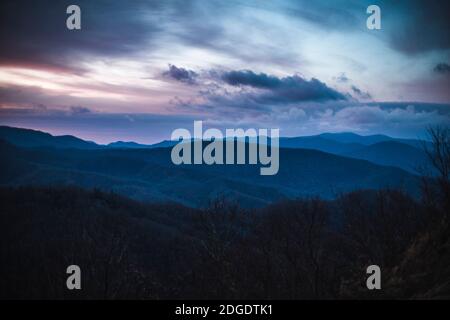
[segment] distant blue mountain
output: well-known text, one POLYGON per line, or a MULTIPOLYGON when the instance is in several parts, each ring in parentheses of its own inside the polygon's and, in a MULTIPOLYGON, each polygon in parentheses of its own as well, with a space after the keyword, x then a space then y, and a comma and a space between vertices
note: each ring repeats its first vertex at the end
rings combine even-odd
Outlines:
POLYGON ((423 149, 425 146, 430 147, 430 142, 411 139, 402 139, 394 138, 384 135, 377 135, 363 136, 352 133, 325 133, 320 135, 303 137, 285 138, 280 138, 280 146, 287 148, 303 148, 317 150, 353 158, 368 160, 376 164, 394 166, 398 167, 413 173, 417 173, 417 170, 427 168, 429 171, 429 161, 423 149))
POLYGON ((164 148, 171 147, 177 144, 179 142, 175 141, 167 140, 163 140, 163 141, 153 144, 148 144, 150 145, 145 144, 141 144, 134 142, 127 142, 119 141, 108 144, 106 147, 111 148, 141 148, 139 149, 146 148, 164 148))
POLYGON ((91 141, 86 141, 70 135, 58 136, 53 136, 48 133, 36 130, 26 129, 4 126, 0 126, 0 139, 1 139, 15 145, 23 147, 46 147, 61 148, 96 149, 102 147, 91 141))
POLYGON ((150 145, 151 148, 165 148, 172 147, 178 143, 177 141, 165 140, 161 141, 161 142, 150 145))
POLYGON ((424 145, 429 145, 429 142, 423 140, 415 139, 411 139, 395 138, 385 135, 378 134, 376 135, 370 135, 364 136, 349 132, 345 132, 341 133, 324 133, 317 136, 331 140, 342 143, 353 143, 366 145, 370 145, 382 142, 391 141, 400 142, 412 146, 416 148, 422 149, 424 145))
POLYGON ((402 143, 392 140, 390 141, 385 141, 362 147, 348 152, 343 155, 354 158, 367 160, 378 164, 399 167, 413 173, 419 173, 421 169, 425 169, 429 167, 429 161, 427 156, 424 151, 408 144, 402 143))
POLYGON ((344 132, 340 133, 324 133, 317 136, 338 142, 343 143, 354 143, 359 144, 368 145, 384 141, 392 140, 394 138, 384 135, 372 135, 364 136, 349 132, 344 132))
POLYGON ((149 145, 141 144, 134 142, 130 141, 126 142, 122 141, 116 141, 118 142, 113 142, 108 144, 106 147, 111 148, 147 148, 152 147, 149 145))
MULTIPOLYGON (((342 133, 325 133, 313 136, 291 137, 280 137, 280 148, 299 149, 308 149, 321 151, 337 155, 359 159, 364 159, 376 164, 394 166, 404 169, 412 173, 416 173, 416 168, 428 165, 428 161, 423 149, 424 144, 428 147, 430 143, 419 140, 394 138, 384 135, 374 135, 364 136, 348 132, 342 133)), ((127 142, 121 141, 114 142, 107 145, 101 145, 72 136, 53 136, 47 133, 34 130, 0 126, 0 138, 14 145, 22 147, 49 147, 63 149, 73 148, 80 149, 140 149, 169 148, 179 142, 175 141, 165 140, 155 144, 141 144, 131 141, 127 142)))
POLYGON ((413 195, 417 195, 419 188, 419 178, 399 168, 380 166, 367 161, 339 156, 315 150, 299 149, 280 149, 280 170, 276 176, 260 176, 259 165, 174 165, 171 161, 171 148, 135 148, 65 149, 45 147, 37 148, 22 148, 0 140, 0 151, 2 155, 0 159, 0 185, 17 186, 26 185, 51 186, 60 185, 73 185, 85 188, 96 188, 113 191, 133 198, 148 201, 173 201, 192 206, 206 206, 210 200, 222 195, 234 200, 246 207, 256 207, 287 198, 321 197, 329 200, 343 193, 359 189, 401 188, 413 195))
POLYGON ((284 137, 280 138, 280 147, 285 148, 298 148, 318 150, 325 152, 336 154, 344 154, 360 148, 365 145, 358 143, 344 143, 329 139, 319 135, 315 136, 294 137, 288 138, 284 137))

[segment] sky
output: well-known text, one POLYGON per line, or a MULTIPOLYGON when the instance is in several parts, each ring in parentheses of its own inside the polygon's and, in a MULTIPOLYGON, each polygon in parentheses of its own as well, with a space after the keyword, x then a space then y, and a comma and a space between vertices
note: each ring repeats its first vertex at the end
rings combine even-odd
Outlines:
POLYGON ((388 0, 335 0, 331 1, 283 0, 272 1, 216 0, 179 1, 163 0, 106 1, 71 0, 2 0, 0 6, 0 124, 42 130, 57 135, 70 134, 100 143, 107 143, 118 140, 151 143, 170 138, 172 131, 177 128, 193 129, 193 120, 202 120, 205 127, 224 128, 279 128, 282 136, 310 135, 325 132, 353 132, 365 135, 382 133, 397 137, 421 138, 428 126, 450 124, 450 1, 388 0), (66 26, 66 8, 73 3, 81 8, 81 30, 68 30, 66 26), (366 27, 367 7, 373 3, 381 8, 381 30, 370 30, 366 27))

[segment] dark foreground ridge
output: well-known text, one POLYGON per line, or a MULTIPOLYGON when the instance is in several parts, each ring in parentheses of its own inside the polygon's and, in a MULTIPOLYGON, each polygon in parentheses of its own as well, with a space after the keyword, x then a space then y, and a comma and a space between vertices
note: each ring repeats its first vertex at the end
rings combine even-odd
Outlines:
POLYGON ((4 275, 1 280, 0 298, 69 299, 301 299, 450 298, 450 253, 449 202, 440 186, 430 184, 422 201, 418 202, 401 192, 392 190, 358 191, 343 195, 334 201, 324 201, 319 199, 283 201, 261 209, 245 210, 220 198, 204 209, 193 209, 173 203, 145 204, 114 194, 68 187, 50 188, 25 187, 0 189, 0 274, 4 275), (83 273, 82 290, 68 291, 65 286, 67 265, 78 264, 83 273), (378 264, 382 271, 382 290, 368 291, 365 285, 367 265, 378 264))

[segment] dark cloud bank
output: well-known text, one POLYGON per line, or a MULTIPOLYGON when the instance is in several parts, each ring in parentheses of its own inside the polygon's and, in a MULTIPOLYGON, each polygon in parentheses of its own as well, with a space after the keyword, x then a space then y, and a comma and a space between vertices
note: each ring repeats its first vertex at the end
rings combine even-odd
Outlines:
POLYGON ((195 80, 198 75, 196 72, 184 68, 180 68, 174 65, 169 64, 169 70, 164 72, 163 75, 164 76, 178 81, 183 82, 190 84, 194 84, 196 82, 195 80))
POLYGON ((433 70, 437 73, 444 74, 449 74, 450 72, 450 65, 446 63, 440 63, 436 65, 433 70))
MULTIPOLYGON (((250 70, 235 70, 231 71, 215 71, 207 72, 203 79, 209 82, 214 81, 214 89, 222 88, 226 85, 239 88, 248 89, 256 89, 248 91, 239 91, 235 98, 244 95, 250 100, 260 103, 275 104, 285 104, 298 102, 313 101, 346 100, 346 95, 335 90, 329 87, 324 83, 314 78, 307 80, 298 75, 294 75, 285 77, 279 77, 262 73, 256 73, 250 70)), ((169 70, 163 73, 163 75, 172 79, 189 84, 195 83, 200 74, 190 70, 173 65, 169 65, 169 70)), ((217 90, 212 91, 204 90, 210 98, 218 92, 217 90)), ((228 91, 227 96, 231 95, 228 91)))
POLYGON ((450 1, 446 0, 352 0, 317 1, 296 0, 298 1, 287 1, 286 12, 295 17, 299 17, 330 31, 337 30, 347 32, 366 29, 366 15, 360 13, 365 13, 368 6, 373 4, 381 7, 382 21, 382 29, 380 33, 381 38, 388 42, 392 48, 406 55, 414 55, 436 50, 443 50, 450 49, 450 21, 449 17, 450 7, 450 1))
POLYGON ((329 87, 324 83, 314 78, 307 80, 297 75, 280 78, 262 73, 257 74, 249 70, 243 70, 239 71, 234 71, 226 72, 222 75, 222 79, 228 84, 234 86, 248 86, 260 89, 265 89, 271 92, 263 94, 259 97, 270 103, 284 103, 310 101, 346 100, 345 95, 329 87))
POLYGON ((0 52, 0 64, 12 64, 74 72, 82 70, 79 65, 80 59, 95 55, 106 56, 117 56, 136 52, 154 38, 155 33, 161 28, 149 19, 142 19, 142 12, 151 10, 156 11, 161 9, 163 1, 147 1, 139 0, 133 1, 81 0, 73 1, 63 0, 59 1, 47 0, 34 1, 30 0, 2 0, 0 4, 0 41, 2 48, 0 52), (66 28, 66 8, 72 4, 77 4, 81 7, 82 27, 82 32, 72 32, 66 28))

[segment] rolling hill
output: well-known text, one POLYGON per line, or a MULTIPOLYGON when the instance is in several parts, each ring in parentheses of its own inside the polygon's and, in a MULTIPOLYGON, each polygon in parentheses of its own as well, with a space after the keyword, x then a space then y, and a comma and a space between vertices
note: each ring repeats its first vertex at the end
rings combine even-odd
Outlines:
POLYGON ((354 158, 367 160, 378 164, 390 166, 396 166, 416 174, 422 168, 428 166, 428 159, 424 151, 421 150, 410 145, 394 141, 383 141, 353 150, 343 154, 346 156, 354 158))
POLYGON ((6 126, 0 126, 0 139, 1 139, 15 145, 23 147, 43 147, 64 148, 94 149, 102 147, 91 141, 86 141, 70 135, 56 136, 41 131, 28 129, 10 127, 6 126))
POLYGON ((284 198, 311 197, 319 196, 327 199, 331 199, 342 193, 358 189, 403 188, 411 194, 418 194, 418 178, 398 168, 375 165, 367 161, 348 158, 314 150, 302 149, 280 149, 280 170, 276 176, 259 176, 259 165, 178 165, 171 163, 170 148, 134 149, 60 149, 48 147, 34 148, 22 148, 3 141, 0 143, 1 161, 0 185, 69 185, 113 191, 137 199, 149 201, 174 201, 195 207, 207 205, 210 200, 223 195, 238 201, 242 205, 248 207, 262 206, 284 198))
MULTIPOLYGON (((279 142, 280 148, 299 149, 307 149, 316 150, 352 158, 368 160, 376 164, 394 166, 413 173, 417 173, 416 168, 421 167, 426 167, 428 163, 423 147, 427 142, 410 139, 398 139, 383 135, 373 135, 365 136, 345 132, 343 133, 326 133, 313 136, 291 137, 281 137, 279 142)), ((137 149, 170 148, 178 142, 166 140, 153 144, 142 144, 131 141, 118 141, 103 145, 83 140, 73 136, 53 136, 44 132, 28 129, 0 126, 0 138, 8 143, 22 147, 49 147, 63 149, 75 148, 80 149, 137 149)))

